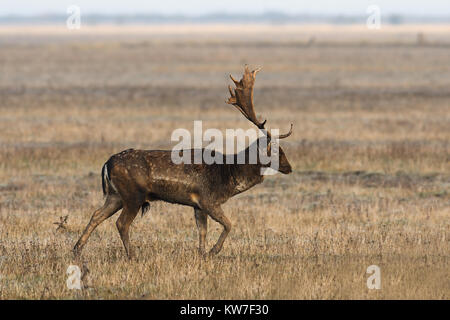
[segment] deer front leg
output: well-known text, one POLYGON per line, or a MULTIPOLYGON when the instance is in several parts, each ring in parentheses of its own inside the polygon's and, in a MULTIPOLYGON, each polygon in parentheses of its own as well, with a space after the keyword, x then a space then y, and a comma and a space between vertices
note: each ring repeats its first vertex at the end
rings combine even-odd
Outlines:
POLYGON ((199 254, 202 256, 206 255, 205 254, 205 246, 207 230, 207 213, 201 210, 202 209, 195 208, 195 217, 199 235, 199 254))
POLYGON ((223 246, 223 244, 226 238, 231 230, 231 223, 228 218, 224 215, 223 211, 220 207, 220 206, 215 207, 217 208, 209 209, 205 210, 210 217, 214 220, 222 225, 224 229, 223 230, 217 242, 209 252, 209 256, 215 255, 220 252, 223 246))

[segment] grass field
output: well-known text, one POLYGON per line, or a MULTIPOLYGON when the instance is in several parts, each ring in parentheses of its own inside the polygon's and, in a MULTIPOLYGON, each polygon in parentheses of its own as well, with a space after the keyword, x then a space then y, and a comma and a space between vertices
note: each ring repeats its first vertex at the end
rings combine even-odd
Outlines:
MULTIPOLYGON (((0 299, 377 299, 450 299, 450 26, 397 26, 375 31, 353 26, 213 26, 85 27, 78 32, 52 27, 0 27, 0 299), (228 72, 240 77, 243 65, 264 66, 256 82, 255 103, 258 113, 268 118, 268 126, 286 131, 293 121, 295 134, 281 143, 293 167, 293 174, 268 177, 265 182, 225 203, 224 210, 234 226, 220 255, 203 261, 197 255, 197 233, 192 208, 155 202, 147 216, 136 218, 131 228, 131 242, 136 249, 136 260, 127 261, 115 224, 118 213, 95 230, 84 249, 81 260, 74 260, 71 250, 94 210, 102 205, 100 169, 109 156, 126 148, 172 148, 171 133, 175 128, 193 129, 193 120, 203 120, 203 128, 251 128, 248 122, 233 108, 224 103, 227 96, 228 72), (70 264, 82 267, 84 290, 68 290, 66 270, 70 264), (376 264, 381 270, 381 290, 368 290, 366 268, 376 264), (56 222, 68 214, 67 223, 57 230, 56 222)), ((221 232, 221 226, 209 219, 208 247, 212 246, 221 232)))

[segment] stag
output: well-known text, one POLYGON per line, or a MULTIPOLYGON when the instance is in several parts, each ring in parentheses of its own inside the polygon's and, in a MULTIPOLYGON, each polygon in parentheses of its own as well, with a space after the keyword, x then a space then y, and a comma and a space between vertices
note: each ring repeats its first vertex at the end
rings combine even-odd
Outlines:
MULTIPOLYGON (((208 216, 223 226, 223 230, 216 243, 207 255, 214 255, 220 252, 224 242, 231 229, 231 224, 220 206, 235 195, 241 193, 262 182, 265 176, 261 174, 261 169, 271 165, 263 164, 258 155, 256 163, 249 163, 239 164, 235 161, 231 164, 225 162, 209 164, 175 164, 171 159, 171 150, 140 150, 128 149, 112 156, 102 167, 102 182, 103 192, 106 199, 104 205, 94 212, 88 224, 73 250, 76 256, 80 254, 90 235, 98 225, 122 209, 116 225, 128 258, 132 257, 133 253, 129 238, 129 232, 130 226, 141 208, 142 216, 149 208, 151 202, 159 200, 193 207, 199 236, 199 252, 202 256, 206 255, 205 248, 205 240, 207 232, 207 220, 208 216)), ((265 129, 266 121, 259 121, 256 116, 253 103, 253 90, 256 74, 260 69, 252 71, 246 66, 241 80, 237 81, 230 75, 235 87, 229 86, 230 96, 227 103, 234 106, 252 123, 264 133, 264 137, 268 142, 288 137, 292 132, 292 124, 289 132, 282 135, 272 136, 270 131, 265 129)), ((280 146, 278 150, 278 171, 284 174, 291 174, 292 168, 280 146)), ((247 147, 244 151, 248 160, 251 148, 247 147)), ((267 143, 267 151, 270 155, 271 144, 267 143)), ((238 154, 233 154, 236 161, 238 154)), ((190 149, 192 155, 196 150, 190 149)), ((260 142, 260 137, 256 143, 260 142)))

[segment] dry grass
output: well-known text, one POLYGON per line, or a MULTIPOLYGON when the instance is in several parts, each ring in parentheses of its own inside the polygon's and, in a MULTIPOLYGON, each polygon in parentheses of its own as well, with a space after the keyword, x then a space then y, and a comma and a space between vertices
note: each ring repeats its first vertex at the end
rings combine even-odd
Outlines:
MULTIPOLYGON (((271 32, 253 27, 244 33, 193 30, 195 35, 169 28, 163 32, 122 29, 118 32, 85 31, 81 34, 36 30, 32 37, 22 30, 1 28, 0 77, 0 299, 72 298, 227 299, 388 299, 450 299, 449 255, 450 231, 449 207, 450 71, 448 27, 424 29, 429 43, 415 43, 418 26, 376 33, 340 29, 306 28, 300 33, 274 26, 271 32), (203 128, 250 127, 235 110, 225 105, 227 72, 239 75, 243 63, 265 66, 258 79, 255 98, 260 114, 267 115, 271 126, 286 129, 291 121, 296 125, 294 135, 282 144, 294 168, 293 175, 269 177, 263 184, 229 201, 224 208, 234 227, 220 256, 204 261, 196 256, 197 237, 192 208, 156 203, 145 218, 136 218, 130 235, 137 254, 136 261, 127 262, 112 218, 100 226, 92 235, 80 261, 74 261, 70 251, 93 212, 102 202, 99 170, 108 156, 125 148, 170 148, 171 130, 181 127, 192 129, 193 120, 203 119, 203 128), (66 267, 75 263, 89 268, 81 292, 66 289, 66 267), (373 264, 381 267, 382 290, 368 290, 366 268, 373 264), (68 214, 67 226, 56 231, 60 217, 68 214), (315 42, 306 45, 313 35, 315 42)), ((219 225, 209 220, 208 246, 212 245, 220 233, 219 225)))

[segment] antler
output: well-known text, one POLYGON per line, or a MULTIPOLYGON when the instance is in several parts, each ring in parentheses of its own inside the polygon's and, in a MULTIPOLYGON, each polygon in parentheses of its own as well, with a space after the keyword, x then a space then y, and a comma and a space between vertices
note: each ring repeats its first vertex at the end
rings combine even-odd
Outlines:
POLYGON ((293 128, 293 124, 292 123, 289 131, 289 132, 285 134, 278 135, 274 137, 269 133, 268 132, 268 136, 270 136, 274 139, 283 139, 290 136, 292 133, 293 128))
POLYGON ((230 77, 234 83, 236 87, 234 90, 231 86, 228 86, 229 91, 231 96, 226 103, 234 105, 249 121, 250 121, 256 125, 259 129, 263 129, 266 122, 266 119, 262 122, 258 121, 254 110, 253 99, 253 88, 255 80, 256 73, 260 71, 261 67, 250 72, 248 66, 246 65, 242 79, 238 82, 230 73, 230 77))
MULTIPOLYGON (((237 88, 233 89, 229 84, 228 88, 230 93, 230 97, 226 103, 234 105, 250 122, 251 122, 266 133, 269 139, 273 138, 272 137, 269 131, 265 130, 266 119, 262 122, 258 121, 254 110, 253 99, 253 89, 256 75, 262 68, 258 68, 252 71, 248 67, 246 64, 243 76, 239 82, 230 74, 231 79, 237 88)), ((291 135, 293 126, 291 123, 290 131, 286 134, 279 135, 274 138, 278 139, 282 139, 287 137, 291 135)))

